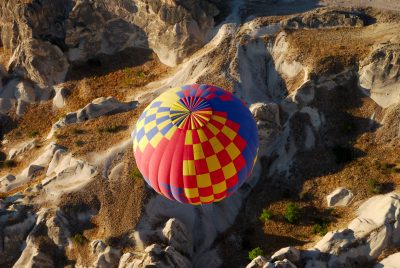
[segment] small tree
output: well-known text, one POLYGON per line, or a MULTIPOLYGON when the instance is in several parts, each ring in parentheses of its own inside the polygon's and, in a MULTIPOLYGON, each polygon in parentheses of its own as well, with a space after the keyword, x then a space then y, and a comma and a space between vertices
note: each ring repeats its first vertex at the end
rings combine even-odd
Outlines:
POLYGON ((71 237, 72 242, 78 245, 83 245, 88 242, 88 239, 86 237, 79 233, 77 233, 71 237))
POLYGON ((375 179, 370 179, 369 181, 368 179, 369 191, 372 194, 378 194, 382 193, 382 185, 375 179))
POLYGON ((264 254, 263 250, 259 247, 257 247, 248 252, 248 258, 251 260, 255 259, 256 257, 264 255, 264 254))
POLYGON ((328 231, 328 224, 324 222, 325 223, 318 223, 314 225, 312 230, 313 234, 319 234, 320 236, 324 236, 328 231))
POLYGON ((267 210, 268 209, 263 209, 263 210, 259 218, 260 220, 264 222, 272 218, 272 214, 271 211, 267 210))
POLYGON ((291 202, 287 206, 284 215, 285 219, 290 223, 294 224, 299 222, 300 218, 301 211, 299 207, 295 204, 291 202))
POLYGON ((130 175, 133 180, 139 179, 143 179, 143 177, 141 173, 137 167, 134 167, 134 168, 131 173, 130 175))

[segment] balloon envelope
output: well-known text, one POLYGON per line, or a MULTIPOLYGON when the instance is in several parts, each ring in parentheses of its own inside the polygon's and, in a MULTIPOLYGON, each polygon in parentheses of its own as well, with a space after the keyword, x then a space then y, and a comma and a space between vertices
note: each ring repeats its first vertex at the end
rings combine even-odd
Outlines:
POLYGON ((140 171, 148 184, 159 193, 170 199, 189 204, 206 204, 222 200, 231 194, 241 186, 250 175, 257 157, 258 147, 258 138, 257 127, 251 113, 244 103, 229 92, 215 86, 194 84, 171 89, 157 97, 144 111, 138 120, 133 135, 133 146, 136 163, 140 171))

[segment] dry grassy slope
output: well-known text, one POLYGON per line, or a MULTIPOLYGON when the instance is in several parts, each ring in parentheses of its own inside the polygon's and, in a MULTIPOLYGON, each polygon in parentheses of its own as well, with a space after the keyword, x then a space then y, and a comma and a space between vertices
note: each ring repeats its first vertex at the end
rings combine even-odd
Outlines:
MULTIPOLYGON (((33 136, 39 141, 39 146, 24 156, 23 161, 17 161, 15 168, 5 168, 0 171, 0 176, 10 173, 18 173, 38 155, 41 145, 47 143, 45 139, 53 124, 60 118, 69 112, 73 112, 82 108, 96 98, 112 96, 121 101, 127 101, 132 99, 141 92, 146 90, 145 85, 164 76, 168 75, 170 69, 161 63, 153 53, 142 49, 128 49, 115 55, 103 55, 99 57, 98 61, 72 67, 64 86, 67 91, 66 106, 61 109, 55 109, 50 101, 30 105, 24 116, 19 118, 11 111, 11 116, 16 127, 6 134, 4 139, 10 141, 4 146, 3 151, 7 151, 17 144, 33 136)), ((143 107, 139 107, 133 111, 100 118, 68 126, 60 130, 56 136, 57 143, 66 147, 73 153, 81 157, 104 150, 128 138, 135 122, 143 107)))

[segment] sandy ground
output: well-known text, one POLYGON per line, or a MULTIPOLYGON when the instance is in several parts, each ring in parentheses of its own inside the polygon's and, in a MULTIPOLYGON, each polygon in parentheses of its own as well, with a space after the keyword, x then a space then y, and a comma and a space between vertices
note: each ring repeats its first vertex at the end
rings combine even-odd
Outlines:
POLYGON ((336 6, 357 7, 374 7, 374 8, 390 10, 396 11, 400 11, 400 1, 398 0, 322 0, 319 4, 330 6, 336 6))

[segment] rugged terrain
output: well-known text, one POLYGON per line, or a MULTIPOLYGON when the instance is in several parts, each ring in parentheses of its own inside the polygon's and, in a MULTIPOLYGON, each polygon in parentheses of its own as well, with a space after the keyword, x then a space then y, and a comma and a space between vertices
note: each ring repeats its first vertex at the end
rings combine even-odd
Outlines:
POLYGON ((0 267, 143 267, 152 265, 161 267, 400 267, 400 128, 400 4, 394 1, 231 0, 192 0, 188 1, 160 0, 105 1, 101 0, 2 0, 0 8, 0 267), (218 85, 232 92, 247 103, 259 126, 260 156, 251 178, 231 197, 217 204, 196 207, 172 202, 156 194, 146 186, 135 165, 130 137, 139 114, 153 98, 169 88, 195 82, 218 85), (288 221, 288 207, 294 207, 299 217, 288 221))

